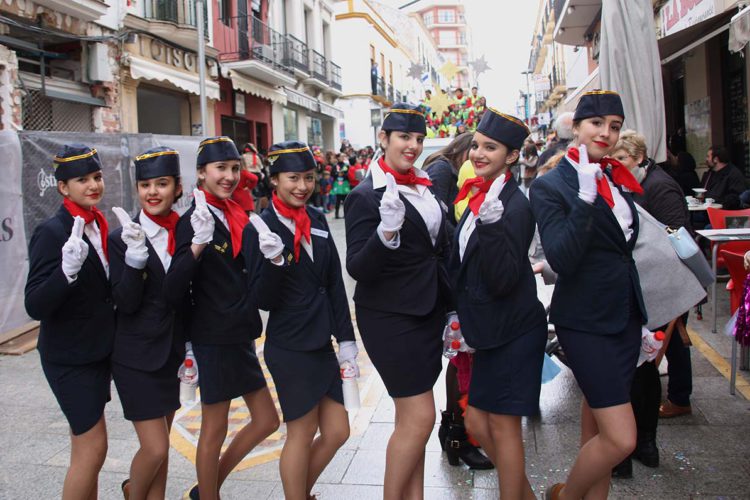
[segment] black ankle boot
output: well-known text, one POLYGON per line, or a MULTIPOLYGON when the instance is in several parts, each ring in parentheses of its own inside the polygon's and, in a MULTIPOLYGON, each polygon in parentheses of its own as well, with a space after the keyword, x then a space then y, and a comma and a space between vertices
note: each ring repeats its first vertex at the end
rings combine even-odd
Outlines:
POLYGON ((450 466, 458 466, 462 460, 470 469, 481 470, 485 470, 494 468, 494 466, 488 457, 487 457, 476 447, 469 443, 467 434, 464 426, 455 424, 449 426, 448 433, 445 442, 445 448, 450 466))
POLYGON ((633 456, 637 459, 644 465, 651 468, 655 468, 659 466, 659 451, 655 441, 655 432, 643 432, 639 436, 635 451, 633 456))
POLYGON ((630 456, 623 461, 612 469, 612 474, 610 475, 614 478, 628 479, 632 478, 632 460, 630 456))
POLYGON ((438 436, 441 448, 444 451, 446 451, 446 440, 448 433, 449 426, 453 423, 453 414, 447 411, 441 411, 441 423, 438 432, 438 436))

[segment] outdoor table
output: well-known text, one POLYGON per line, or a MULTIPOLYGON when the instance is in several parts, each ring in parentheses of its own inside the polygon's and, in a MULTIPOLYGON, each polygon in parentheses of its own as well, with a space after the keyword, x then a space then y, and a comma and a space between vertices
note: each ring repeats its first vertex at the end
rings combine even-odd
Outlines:
MULTIPOLYGON (((700 235, 706 238, 712 243, 718 243, 712 246, 712 269, 715 275, 717 271, 717 256, 719 244, 731 241, 750 241, 750 228, 742 228, 740 229, 724 229, 702 230, 695 231, 700 235)), ((730 394, 734 395, 735 391, 737 362, 737 343, 735 339, 732 339, 731 369, 730 384, 730 394)), ((712 333, 717 333, 717 309, 716 280, 711 286, 713 313, 712 333)), ((743 284, 735 284, 741 286, 743 284)))
POLYGON ((692 205, 688 204, 688 209, 690 212, 701 211, 705 211, 709 208, 720 209, 724 206, 721 204, 713 203, 715 204, 706 204, 692 205))

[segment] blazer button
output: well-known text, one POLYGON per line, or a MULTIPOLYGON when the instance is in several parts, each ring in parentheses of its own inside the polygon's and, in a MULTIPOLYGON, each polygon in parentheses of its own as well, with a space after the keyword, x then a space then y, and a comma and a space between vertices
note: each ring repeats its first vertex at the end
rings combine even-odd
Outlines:
POLYGON ((243 274, 247 274, 247 269, 243 268, 242 271, 243 274))

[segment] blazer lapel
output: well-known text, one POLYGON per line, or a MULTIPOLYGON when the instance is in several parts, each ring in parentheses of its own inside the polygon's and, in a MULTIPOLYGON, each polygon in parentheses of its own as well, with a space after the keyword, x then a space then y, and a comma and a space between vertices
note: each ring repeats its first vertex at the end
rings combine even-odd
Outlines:
POLYGON ((329 247, 327 241, 331 236, 328 230, 319 222, 317 218, 307 212, 311 220, 311 228, 329 233, 326 238, 311 233, 311 243, 313 250, 313 260, 311 264, 317 276, 321 279, 325 273, 327 267, 329 247))
POLYGON ((424 220, 417 210, 402 193, 399 193, 400 199, 405 203, 405 218, 411 221, 419 230, 419 231, 428 242, 430 247, 433 247, 433 243, 424 220))

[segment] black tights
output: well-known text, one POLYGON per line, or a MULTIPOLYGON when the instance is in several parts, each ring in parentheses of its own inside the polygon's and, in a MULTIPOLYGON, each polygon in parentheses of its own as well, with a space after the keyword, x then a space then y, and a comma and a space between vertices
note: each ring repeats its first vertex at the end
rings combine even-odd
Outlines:
POLYGON ((449 363, 446 370, 445 380, 446 388, 446 411, 454 416, 452 417, 456 423, 463 424, 463 419, 462 410, 459 404, 462 394, 460 393, 457 375, 457 369, 454 365, 449 363))
POLYGON ((338 194, 336 195, 335 212, 335 217, 338 218, 339 216, 339 211, 340 207, 343 203, 346 197, 346 195, 338 194))
MULTIPOLYGON (((646 362, 636 369, 631 392, 631 401, 636 421, 639 437, 646 433, 656 433, 662 388, 658 370, 654 362, 646 362)), ((675 331, 675 335, 680 335, 675 331)))

